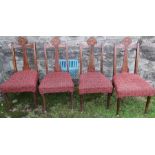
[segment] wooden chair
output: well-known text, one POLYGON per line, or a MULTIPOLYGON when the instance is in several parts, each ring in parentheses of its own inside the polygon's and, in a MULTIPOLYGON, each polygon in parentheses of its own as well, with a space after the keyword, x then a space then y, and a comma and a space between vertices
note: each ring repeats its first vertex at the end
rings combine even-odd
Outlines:
POLYGON ((37 61, 36 50, 36 44, 34 43, 28 43, 28 40, 24 37, 18 37, 18 44, 14 44, 12 43, 10 47, 12 52, 13 65, 14 69, 14 74, 10 76, 10 78, 0 85, 0 91, 4 94, 7 105, 9 105, 8 93, 17 93, 28 92, 32 92, 34 97, 34 99, 35 109, 37 106, 37 91, 38 73, 37 61), (17 69, 16 58, 16 49, 21 49, 23 53, 23 69, 22 71, 18 71, 17 69), (35 66, 35 70, 31 70, 28 62, 27 49, 32 49, 33 51, 34 62, 35 66))
POLYGON ((82 73, 82 51, 83 47, 81 44, 80 49, 80 78, 79 85, 80 103, 80 110, 82 113, 83 109, 83 95, 87 94, 100 93, 106 93, 108 94, 107 101, 107 108, 109 108, 110 98, 112 94, 113 86, 112 87, 112 82, 108 79, 102 74, 103 72, 103 49, 101 46, 97 47, 101 49, 101 72, 99 72, 95 71, 94 56, 94 47, 97 42, 95 38, 91 37, 87 40, 87 43, 90 48, 90 52, 88 68, 87 73, 82 73))
POLYGON ((139 43, 138 43, 135 45, 129 45, 133 42, 132 41, 130 37, 127 37, 123 39, 122 44, 118 45, 114 47, 114 52, 113 73, 113 81, 116 92, 117 100, 117 110, 116 114, 118 115, 119 113, 120 103, 121 99, 125 97, 136 96, 147 96, 147 100, 145 108, 145 114, 148 110, 148 109, 151 97, 155 95, 155 91, 153 87, 138 75, 138 71, 139 53, 139 48, 140 50, 139 43), (135 63, 134 73, 129 73, 128 60, 128 50, 129 46, 133 46, 136 48, 136 52, 135 63), (117 73, 116 68, 116 52, 117 48, 124 48, 124 56, 122 68, 121 73, 117 73))
POLYGON ((67 72, 62 72, 61 69, 59 62, 59 48, 65 48, 66 50, 66 55, 67 65, 68 63, 68 49, 67 45, 62 45, 61 46, 59 37, 55 37, 51 40, 51 44, 45 44, 44 47, 45 66, 46 68, 46 75, 42 81, 41 82, 39 88, 40 93, 42 96, 43 100, 43 104, 42 109, 44 113, 46 110, 46 105, 45 94, 50 93, 61 93, 66 92, 70 93, 71 100, 71 104, 73 107, 73 97, 74 85, 72 81, 71 77, 68 71, 68 64, 67 67, 67 72), (54 72, 48 72, 47 52, 47 50, 48 48, 54 48, 55 50, 55 59, 54 72))

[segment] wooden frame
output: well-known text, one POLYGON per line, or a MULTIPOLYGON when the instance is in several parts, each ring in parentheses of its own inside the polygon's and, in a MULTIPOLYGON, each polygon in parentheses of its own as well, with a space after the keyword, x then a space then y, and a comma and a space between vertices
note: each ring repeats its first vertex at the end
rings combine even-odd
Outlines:
POLYGON ((33 53, 34 59, 35 68, 38 72, 37 58, 36 51, 36 43, 31 43, 29 44, 27 39, 24 37, 18 37, 18 45, 16 45, 12 43, 11 46, 12 56, 12 60, 15 73, 16 72, 18 71, 17 66, 16 58, 15 49, 22 49, 23 53, 23 70, 30 70, 29 64, 28 62, 27 49, 33 49, 33 53))
MULTIPOLYGON (((69 72, 68 59, 68 48, 67 44, 61 44, 61 42, 59 38, 60 37, 55 37, 51 40, 50 44, 44 44, 44 56, 45 62, 46 76, 48 73, 48 62, 47 53, 47 49, 49 49, 54 48, 55 50, 55 57, 54 72, 60 72, 61 70, 61 68, 59 62, 59 48, 65 48, 66 53, 67 67, 67 72, 69 72)), ((40 95, 42 96, 43 100, 42 111, 45 112, 46 110, 46 101, 45 94, 40 95)), ((72 108, 73 108, 73 93, 70 93, 70 100, 72 108)))
MULTIPOLYGON (((104 50, 103 51, 104 47, 104 44, 98 45, 96 45, 97 43, 96 39, 94 37, 90 37, 87 41, 87 44, 89 45, 85 46, 81 44, 80 47, 80 52, 79 56, 80 62, 80 74, 82 74, 82 67, 83 69, 82 64, 83 66, 82 62, 83 48, 85 48, 89 47, 90 49, 89 62, 87 71, 92 72, 96 71, 95 70, 95 63, 94 52, 94 48, 96 47, 100 49, 101 49, 100 52, 101 53, 100 56, 100 72, 103 73, 104 73, 103 70, 103 58, 104 54, 103 56, 104 50)), ((110 101, 112 94, 113 93, 108 93, 107 96, 107 109, 109 109, 110 101)), ((84 95, 80 95, 80 110, 82 113, 83 109, 83 101, 84 95)))
MULTIPOLYGON (((138 66, 139 60, 140 50, 140 46, 138 41, 137 44, 133 45, 131 45, 132 41, 130 37, 125 37, 122 42, 122 44, 118 45, 114 45, 114 49, 113 62, 113 75, 114 77, 117 73, 117 48, 124 48, 124 52, 123 63, 121 72, 129 72, 128 61, 128 49, 129 47, 136 48, 135 64, 134 69, 134 74, 138 74, 138 66)), ((146 113, 148 111, 148 107, 150 103, 151 97, 149 96, 148 95, 147 100, 144 113, 146 113)), ((117 108, 116 115, 119 115, 119 111, 120 107, 121 98, 117 98, 117 108)))
MULTIPOLYGON (((19 37, 18 38, 18 44, 11 43, 10 50, 11 48, 12 56, 12 60, 14 72, 18 72, 16 58, 16 50, 14 49, 21 49, 23 53, 23 70, 30 70, 28 59, 27 53, 27 49, 33 49, 33 53, 35 68, 35 69, 38 73, 37 57, 36 52, 36 43, 28 43, 28 41, 26 37, 21 36, 19 37)), ((37 97, 37 92, 33 93, 33 95, 35 108, 37 108, 38 104, 37 97)), ((10 101, 8 95, 8 93, 4 93, 5 99, 6 102, 9 108, 12 106, 8 105, 11 103, 9 103, 10 101)))

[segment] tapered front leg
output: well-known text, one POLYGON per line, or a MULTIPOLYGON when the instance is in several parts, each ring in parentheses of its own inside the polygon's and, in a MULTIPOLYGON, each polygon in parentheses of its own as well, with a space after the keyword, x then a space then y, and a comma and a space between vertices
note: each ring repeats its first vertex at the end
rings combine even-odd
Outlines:
POLYGON ((148 111, 149 106, 151 99, 150 95, 149 97, 148 95, 146 105, 145 104, 145 109, 144 113, 146 114, 148 111))

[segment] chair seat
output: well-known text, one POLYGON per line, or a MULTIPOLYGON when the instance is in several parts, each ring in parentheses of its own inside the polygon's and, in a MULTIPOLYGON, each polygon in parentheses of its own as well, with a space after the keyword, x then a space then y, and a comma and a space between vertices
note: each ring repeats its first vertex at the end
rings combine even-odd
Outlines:
POLYGON ((4 93, 8 93, 25 92, 35 92, 36 90, 37 83, 38 79, 38 75, 37 71, 31 70, 27 70, 25 71, 21 71, 17 72, 10 76, 10 78, 0 85, 0 91, 4 93))
POLYGON ((41 83, 39 87, 40 94, 51 93, 66 92, 72 92, 74 91, 74 87, 73 82, 69 73, 67 72, 51 72, 53 73, 48 73, 41 82, 41 83))
POLYGON ((133 96, 154 96, 155 94, 155 89, 148 83, 138 75, 130 73, 120 73, 122 74, 118 74, 114 76, 113 81, 116 89, 117 97, 122 98, 122 97, 133 96))
POLYGON ((96 93, 112 93, 113 86, 112 85, 111 81, 104 76, 104 75, 99 72, 86 72, 88 73, 81 74, 80 77, 79 90, 79 94, 83 94, 96 93))

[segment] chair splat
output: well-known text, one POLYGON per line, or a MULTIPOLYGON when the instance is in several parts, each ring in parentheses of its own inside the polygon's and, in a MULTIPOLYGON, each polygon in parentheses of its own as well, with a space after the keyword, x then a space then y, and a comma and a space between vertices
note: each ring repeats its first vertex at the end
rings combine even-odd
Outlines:
POLYGON ((90 47, 90 55, 89 59, 88 72, 92 72, 95 71, 94 57, 94 47, 96 43, 97 45, 97 42, 95 38, 94 37, 90 37, 87 41, 87 43, 90 47))
POLYGON ((60 72, 61 70, 59 62, 59 47, 60 41, 59 37, 55 37, 51 40, 51 44, 54 46, 55 50, 55 60, 54 71, 56 72, 60 72))
POLYGON ((123 39, 122 44, 123 44, 125 49, 124 52, 124 57, 123 61, 122 72, 129 72, 128 61, 128 49, 129 45, 133 42, 132 41, 130 37, 127 37, 123 39))
POLYGON ((27 49, 26 45, 28 42, 28 40, 24 37, 18 37, 18 44, 21 45, 23 53, 23 70, 29 70, 30 69, 28 61, 27 53, 27 49))

